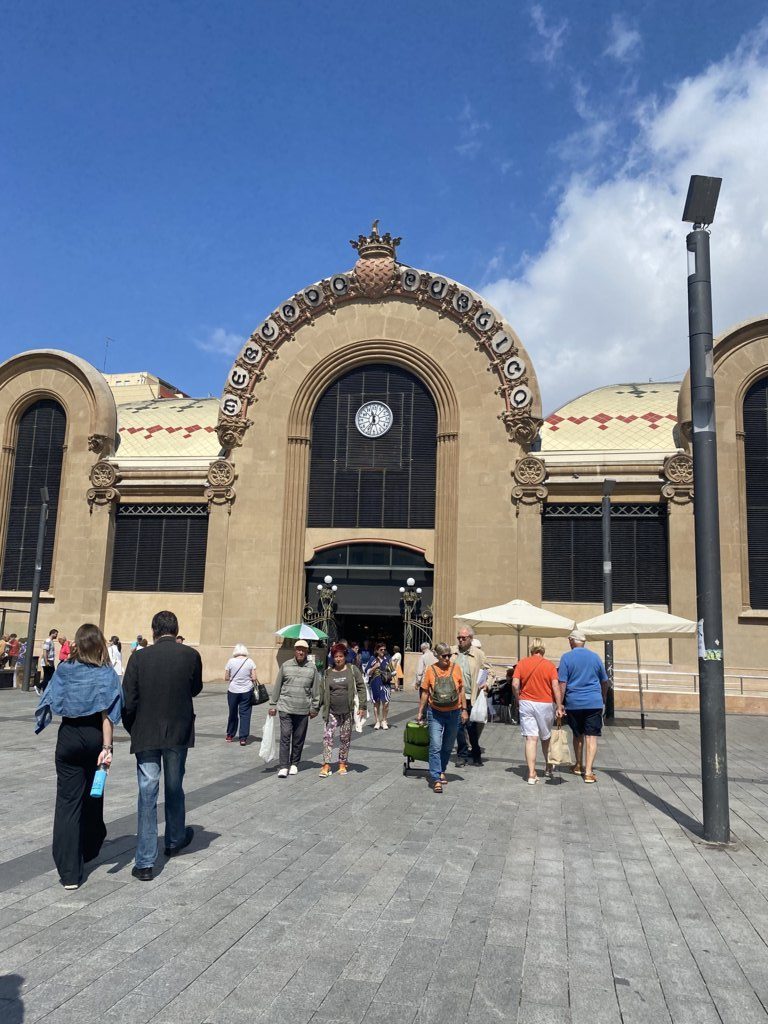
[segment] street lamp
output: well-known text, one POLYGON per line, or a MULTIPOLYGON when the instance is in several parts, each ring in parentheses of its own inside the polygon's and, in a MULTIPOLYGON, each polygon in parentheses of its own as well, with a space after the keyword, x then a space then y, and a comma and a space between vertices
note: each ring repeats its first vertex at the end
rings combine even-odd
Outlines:
MULTIPOLYGON (((603 479, 602 514, 603 583, 603 612, 612 612, 612 562, 611 539, 611 496, 614 490, 616 481, 612 479, 603 479)), ((604 646, 605 666, 609 681, 606 697, 605 716, 606 720, 614 720, 614 656, 613 641, 605 641, 604 646)))
POLYGON ((319 597, 319 607, 321 628, 329 635, 333 618, 335 596, 338 590, 338 586, 334 584, 332 575, 326 575, 322 583, 317 584, 317 589, 319 597))
POLYGON ((411 651, 413 647, 413 623, 416 611, 421 600, 422 588, 417 586, 414 577, 407 577, 406 585, 399 588, 403 608, 404 630, 404 651, 411 651))
POLYGON ((40 490, 41 503, 39 516, 38 531, 29 618, 28 624, 26 652, 22 680, 22 689, 28 692, 32 675, 33 656, 41 587, 45 537, 46 535, 50 501, 47 486, 42 486, 40 490))
POLYGON ((730 839, 726 741, 721 580, 715 398, 709 232, 708 227, 713 222, 722 179, 695 175, 691 177, 682 220, 694 226, 686 240, 688 256, 688 299, 694 491, 694 515, 700 693, 700 734, 702 770, 703 838, 709 842, 727 843, 730 839))

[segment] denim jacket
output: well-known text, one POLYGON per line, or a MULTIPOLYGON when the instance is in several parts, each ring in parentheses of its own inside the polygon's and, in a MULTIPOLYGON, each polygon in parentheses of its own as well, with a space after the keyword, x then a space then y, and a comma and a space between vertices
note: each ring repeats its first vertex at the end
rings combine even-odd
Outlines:
POLYGON ((122 705, 122 695, 119 678, 111 666, 92 666, 75 661, 61 663, 41 697, 35 715, 37 721, 35 732, 39 733, 51 722, 53 714, 71 718, 84 717, 104 711, 114 724, 120 720, 122 705))

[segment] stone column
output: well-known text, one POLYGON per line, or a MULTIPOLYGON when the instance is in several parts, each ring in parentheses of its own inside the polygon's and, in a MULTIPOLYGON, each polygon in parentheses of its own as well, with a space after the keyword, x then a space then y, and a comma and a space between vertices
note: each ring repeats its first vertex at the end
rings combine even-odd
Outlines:
MULTIPOLYGON (((665 481, 661 493, 668 503, 669 612, 695 621, 697 616, 695 558, 695 543, 693 509, 693 469, 691 456, 680 453, 666 458, 662 472, 665 481)), ((675 665, 695 668, 697 661, 695 642, 688 639, 670 642, 670 661, 675 665)))
POLYGON ((514 484, 511 495, 516 515, 516 558, 517 580, 509 582, 514 586, 514 597, 525 600, 540 607, 542 596, 541 576, 542 572, 542 534, 541 515, 543 503, 547 498, 548 490, 545 484, 547 469, 542 459, 529 455, 524 455, 517 460, 512 473, 514 484))
POLYGON ((15 447, 11 445, 3 445, 0 455, 0 565, 3 565, 5 539, 10 501, 15 455, 15 447))
POLYGON ((459 441, 457 433, 444 433, 437 436, 435 532, 434 586, 433 595, 433 637, 436 642, 450 642, 454 629, 453 615, 457 613, 456 602, 458 556, 457 511, 459 479, 459 441))
POLYGON ((225 459, 216 459, 209 467, 207 474, 207 487, 204 493, 208 501, 209 509, 204 592, 200 633, 200 646, 216 646, 222 643, 222 618, 225 606, 227 553, 232 506, 235 499, 234 483, 237 475, 233 463, 225 459))
POLYGON ((278 615, 277 627, 300 621, 304 602, 305 581, 304 574, 304 544, 307 518, 310 441, 309 436, 288 436, 281 544, 281 573, 277 603, 278 615))

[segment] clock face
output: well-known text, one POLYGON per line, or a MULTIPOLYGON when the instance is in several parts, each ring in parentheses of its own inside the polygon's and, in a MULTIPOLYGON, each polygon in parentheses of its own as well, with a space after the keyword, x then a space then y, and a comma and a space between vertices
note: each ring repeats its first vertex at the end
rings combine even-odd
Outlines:
POLYGON ((391 427, 393 423, 393 414, 388 405, 379 401, 372 401, 364 404, 359 408, 355 416, 355 424, 359 432, 368 438, 378 438, 385 434, 391 427))

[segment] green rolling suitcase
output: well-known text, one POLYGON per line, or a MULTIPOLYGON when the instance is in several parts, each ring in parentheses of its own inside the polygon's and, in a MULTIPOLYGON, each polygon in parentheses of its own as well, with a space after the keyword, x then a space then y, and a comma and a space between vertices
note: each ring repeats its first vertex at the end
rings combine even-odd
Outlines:
POLYGON ((429 757, 429 731, 427 725, 413 721, 406 724, 404 732, 404 757, 403 774, 407 775, 414 761, 422 761, 427 762, 429 757))

